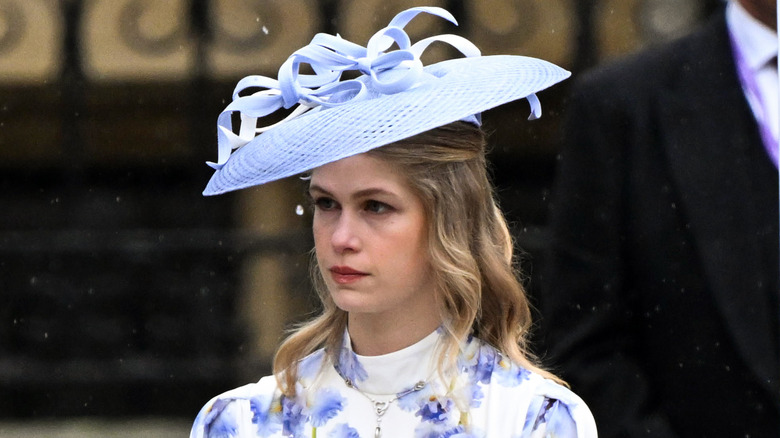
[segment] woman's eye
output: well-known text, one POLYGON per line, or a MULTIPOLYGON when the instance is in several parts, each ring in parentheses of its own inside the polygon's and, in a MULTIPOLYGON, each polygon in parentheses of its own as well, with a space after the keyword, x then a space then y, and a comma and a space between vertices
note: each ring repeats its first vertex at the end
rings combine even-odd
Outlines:
POLYGON ((390 211, 392 207, 384 203, 377 201, 367 201, 365 207, 366 210, 373 213, 384 213, 390 211))
POLYGON ((336 208, 337 204, 333 199, 324 197, 314 199, 313 204, 316 209, 325 210, 330 210, 336 208))

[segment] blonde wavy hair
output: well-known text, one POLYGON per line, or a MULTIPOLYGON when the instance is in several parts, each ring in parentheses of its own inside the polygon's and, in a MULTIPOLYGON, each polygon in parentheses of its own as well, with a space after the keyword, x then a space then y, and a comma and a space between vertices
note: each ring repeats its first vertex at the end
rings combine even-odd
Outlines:
MULTIPOLYGON (((411 187, 423 203, 428 224, 430 258, 437 285, 437 299, 448 342, 440 358, 440 368, 446 357, 455 358, 463 340, 470 333, 493 346, 521 366, 561 383, 560 379, 540 368, 528 347, 528 335, 532 321, 530 304, 515 267, 512 239, 504 216, 498 207, 487 170, 485 133, 479 128, 466 122, 455 122, 398 142, 375 149, 367 153, 399 167, 406 176, 411 187)), ((332 300, 313 256, 312 278, 323 307, 320 315, 296 328, 282 343, 274 359, 273 370, 282 391, 287 396, 294 396, 298 361, 323 346, 335 364, 347 323, 347 313, 338 308, 332 300)))

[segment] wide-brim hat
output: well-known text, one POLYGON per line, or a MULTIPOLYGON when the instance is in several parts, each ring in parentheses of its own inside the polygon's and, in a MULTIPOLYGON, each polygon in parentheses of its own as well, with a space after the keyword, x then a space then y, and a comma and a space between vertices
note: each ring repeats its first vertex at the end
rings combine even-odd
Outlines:
POLYGON ((478 49, 465 39, 452 35, 434 36, 412 45, 402 28, 420 11, 437 15, 455 23, 455 19, 442 8, 422 7, 407 10, 397 15, 386 28, 374 35, 365 48, 335 36, 320 34, 307 46, 293 54, 281 68, 277 80, 253 75, 240 81, 233 95, 234 99, 218 119, 219 162, 208 164, 216 169, 203 194, 213 195, 261 184, 303 173, 328 163, 380 147, 459 120, 478 123, 481 112, 512 101, 527 98, 531 105, 533 119, 541 114, 535 94, 568 77, 569 72, 547 61, 529 57, 508 55, 480 56, 478 49), (442 41, 460 50, 466 57, 447 60, 423 67, 418 57, 433 41, 442 41), (269 127, 257 128, 257 120, 280 109, 296 107, 286 120, 269 127), (238 135, 232 131, 231 116, 235 111, 241 114, 241 126, 238 135), (341 73, 347 70, 357 70, 364 74, 356 79, 341 81, 341 73), (315 74, 303 75, 298 72, 300 64, 309 64, 315 74), (252 88, 261 90, 248 95, 241 95, 252 88), (395 42, 399 50, 386 51, 395 42))

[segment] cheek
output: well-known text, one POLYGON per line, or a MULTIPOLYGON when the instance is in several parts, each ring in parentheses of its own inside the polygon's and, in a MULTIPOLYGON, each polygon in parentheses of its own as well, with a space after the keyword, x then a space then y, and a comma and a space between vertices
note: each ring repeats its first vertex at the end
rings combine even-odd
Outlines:
POLYGON ((422 230, 416 230, 407 233, 395 240, 397 244, 395 253, 401 255, 401 260, 398 260, 399 264, 405 266, 402 268, 408 272, 413 272, 419 275, 427 274, 430 269, 430 258, 427 244, 426 233, 422 230))
POLYGON ((312 234, 314 242, 314 254, 318 264, 321 270, 324 265, 323 257, 327 254, 327 248, 326 244, 328 241, 326 236, 326 232, 323 226, 315 221, 312 226, 312 234))
POLYGON ((324 225, 322 220, 317 218, 317 215, 315 214, 312 224, 312 233, 316 249, 327 241, 327 231, 324 225))
POLYGON ((324 258, 327 253, 325 244, 327 241, 323 235, 323 231, 321 227, 312 226, 314 245, 314 254, 317 264, 318 269, 325 279, 324 271, 322 271, 327 262, 324 258))

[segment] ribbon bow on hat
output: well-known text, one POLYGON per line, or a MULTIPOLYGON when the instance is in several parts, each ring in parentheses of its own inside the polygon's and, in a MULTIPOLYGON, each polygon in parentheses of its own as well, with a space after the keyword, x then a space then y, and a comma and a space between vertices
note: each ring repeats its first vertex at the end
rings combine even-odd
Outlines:
MULTIPOLYGON (((412 44, 404 28, 417 14, 426 13, 441 17, 457 25, 456 19, 446 10, 436 7, 415 7, 402 12, 395 16, 388 26, 374 34, 365 47, 329 34, 317 34, 308 45, 294 52, 279 69, 278 80, 258 75, 250 76, 239 81, 233 93, 233 100, 218 117, 218 162, 207 162, 214 169, 222 168, 233 151, 247 144, 257 135, 304 114, 315 107, 327 108, 346 104, 365 98, 366 82, 355 79, 340 81, 342 73, 346 71, 359 71, 367 77, 373 89, 385 94, 394 94, 410 89, 421 82, 421 78, 425 74, 420 56, 433 42, 444 42, 454 47, 466 57, 480 56, 480 50, 465 38, 451 34, 429 37, 412 44), (298 105, 285 119, 273 125, 257 128, 257 119, 268 115, 282 108, 288 109, 298 105), (241 124, 238 135, 233 132, 231 114, 236 111, 240 113, 241 124), (315 73, 308 75, 299 73, 301 64, 309 64, 315 73), (239 96, 242 92, 250 88, 264 88, 250 96, 239 96), (390 80, 382 74, 392 70, 396 74, 390 80), (395 43, 399 50, 386 52, 395 43)), ((535 96, 528 96, 532 106, 532 119, 541 116, 541 108, 535 96)))

